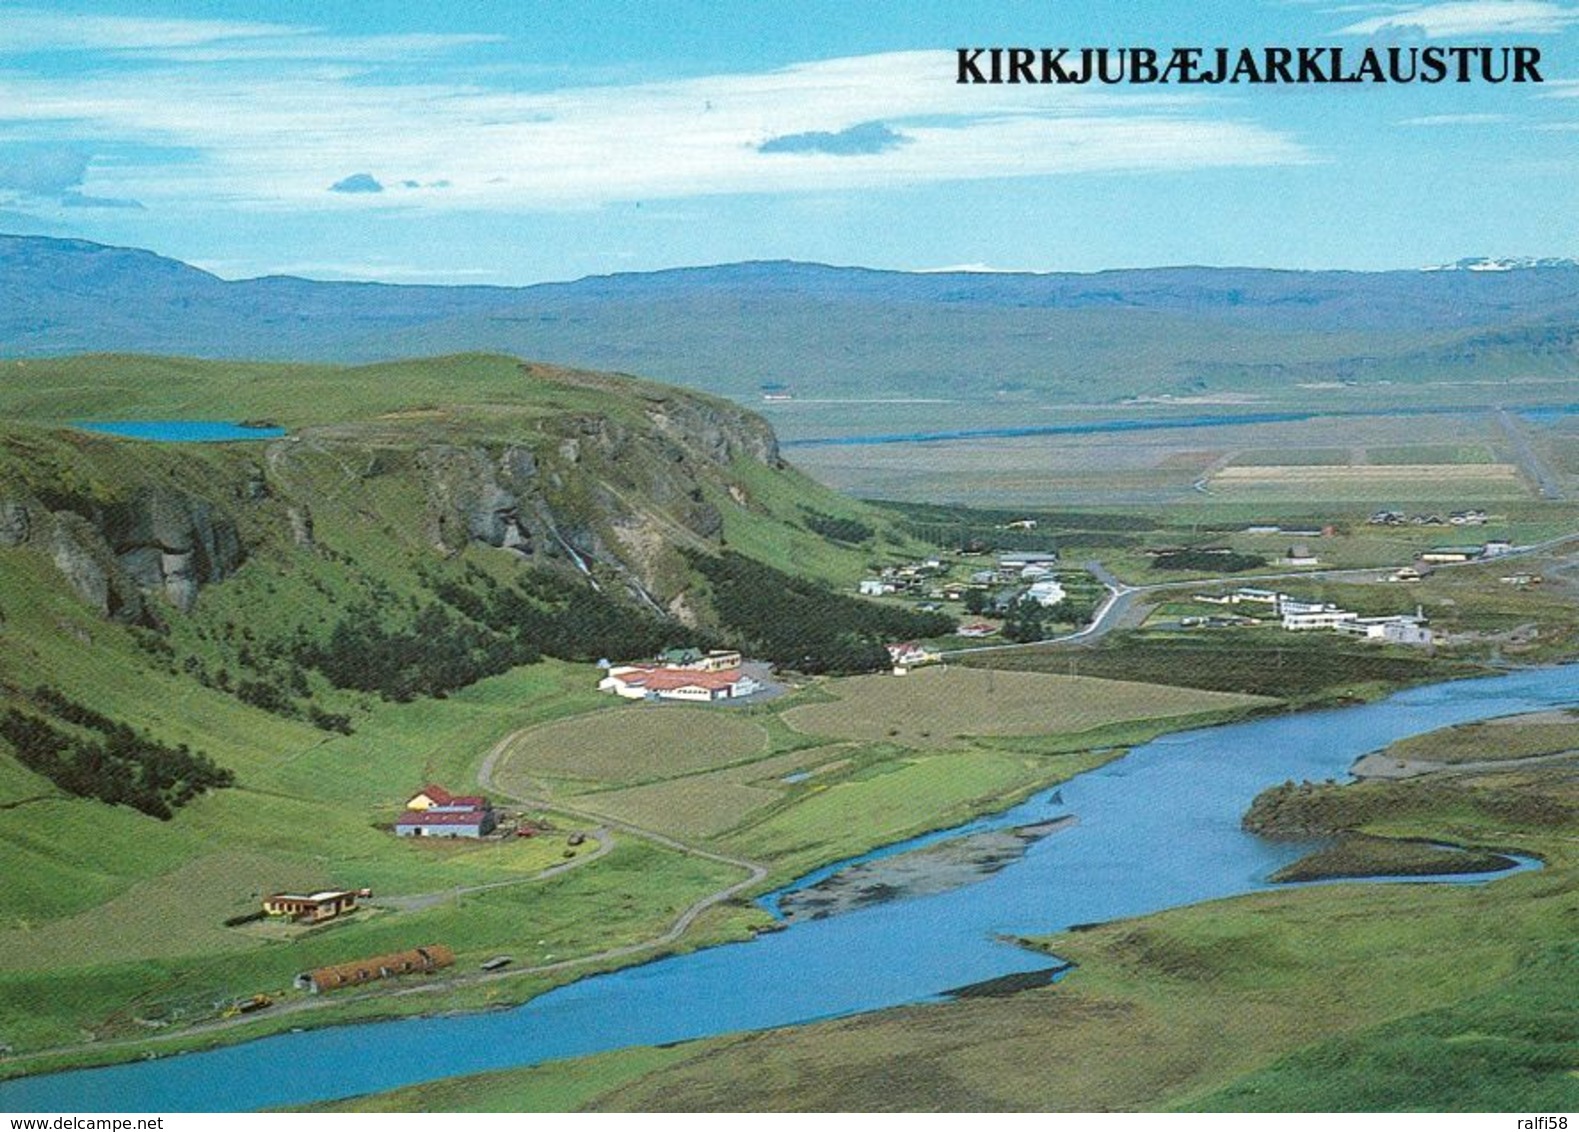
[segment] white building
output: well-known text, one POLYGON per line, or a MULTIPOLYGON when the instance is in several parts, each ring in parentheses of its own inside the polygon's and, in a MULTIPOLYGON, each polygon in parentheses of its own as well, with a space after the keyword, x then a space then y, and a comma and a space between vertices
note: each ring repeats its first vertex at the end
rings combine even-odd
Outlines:
POLYGON ((1338 631, 1376 641, 1413 646, 1431 646, 1435 641, 1423 615, 1418 614, 1412 616, 1406 615, 1371 618, 1357 618, 1350 622, 1336 626, 1338 631))
POLYGON ((1058 581, 1050 578, 1044 578, 1033 583, 1029 588, 1025 596, 1030 599, 1045 607, 1052 606, 1062 603, 1066 597, 1066 591, 1058 581))
POLYGON ((1332 606, 1298 602, 1286 602, 1281 606, 1283 630, 1300 631, 1327 628, 1335 628, 1347 622, 1352 622, 1358 619, 1357 613, 1332 606))

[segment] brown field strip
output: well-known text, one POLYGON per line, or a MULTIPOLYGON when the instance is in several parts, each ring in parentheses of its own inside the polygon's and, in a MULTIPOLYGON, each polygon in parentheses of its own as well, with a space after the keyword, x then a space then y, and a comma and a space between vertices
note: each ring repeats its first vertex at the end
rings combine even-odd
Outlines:
POLYGON ((832 738, 887 741, 924 749, 944 747, 970 736, 1018 736, 1077 733, 1113 723, 1186 715, 1268 702, 1262 698, 1077 676, 948 667, 922 669, 905 677, 863 676, 832 682, 827 688, 840 697, 838 702, 801 705, 782 713, 786 723, 803 732, 832 738))
POLYGON ((1306 483, 1351 482, 1370 480, 1418 480, 1432 482, 1444 480, 1518 482, 1519 468, 1510 464, 1433 464, 1423 465, 1392 464, 1386 465, 1240 465, 1226 467, 1211 477, 1213 483, 1256 481, 1279 483, 1306 483))

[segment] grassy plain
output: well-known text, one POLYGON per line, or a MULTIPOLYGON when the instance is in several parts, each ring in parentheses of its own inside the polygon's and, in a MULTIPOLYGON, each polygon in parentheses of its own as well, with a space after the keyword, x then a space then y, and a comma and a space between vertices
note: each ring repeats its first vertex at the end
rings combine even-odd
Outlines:
POLYGON ((838 701, 795 707, 785 712, 785 721, 800 731, 833 738, 898 743, 920 749, 945 747, 971 738, 1081 733, 1116 723, 1253 707, 1255 702, 1230 694, 1207 694, 1108 679, 951 666, 921 668, 903 679, 881 676, 853 677, 834 686, 838 701))
POLYGON ((1460 725, 1400 740, 1392 744, 1383 752, 1387 757, 1450 764, 1541 757, 1579 750, 1579 710, 1543 712, 1460 725))
POLYGON ((536 729, 514 740, 509 749, 512 773, 563 779, 578 779, 610 784, 631 784, 712 770, 767 754, 770 744, 768 733, 750 717, 738 713, 684 705, 656 705, 641 702, 620 704, 602 712, 536 729))

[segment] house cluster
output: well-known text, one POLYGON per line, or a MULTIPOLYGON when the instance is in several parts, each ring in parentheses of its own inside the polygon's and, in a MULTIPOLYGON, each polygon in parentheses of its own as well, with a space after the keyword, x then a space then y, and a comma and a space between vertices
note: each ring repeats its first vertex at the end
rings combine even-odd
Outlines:
POLYGON ((262 898, 262 911, 266 916, 284 917, 301 924, 317 924, 355 911, 358 899, 366 899, 372 896, 371 888, 362 888, 355 890, 328 890, 306 895, 276 893, 262 898))
POLYGON ((1450 512, 1445 518, 1439 514, 1425 513, 1407 514, 1390 510, 1380 510, 1372 514, 1367 521, 1370 525, 1395 526, 1481 526, 1487 523, 1489 518, 1486 511, 1475 509, 1450 512))
POLYGON ((1059 556, 1053 551, 1036 552, 1010 552, 1000 555, 996 568, 973 572, 968 589, 990 592, 982 608, 1001 615, 1022 598, 1049 607, 1063 601, 1068 594, 1054 575, 1059 556))
POLYGON ((862 579, 858 585, 858 592, 864 596, 877 596, 922 593, 926 588, 929 581, 945 572, 946 568, 940 558, 929 558, 922 561, 882 567, 875 576, 862 579))
POLYGON ((738 651, 716 650, 705 652, 693 648, 667 650, 652 662, 608 666, 598 685, 599 689, 629 699, 666 700, 705 702, 742 698, 761 691, 765 685, 743 670, 743 657, 738 651))
POLYGON ((440 786, 429 784, 407 801, 404 813, 397 819, 394 828, 396 834, 403 837, 480 838, 492 832, 497 824, 497 818, 489 800, 480 796, 455 796, 440 786))
MULTIPOLYGON (((1243 588, 1224 595, 1195 594, 1195 600, 1209 604, 1228 605, 1266 605, 1285 631, 1331 630, 1365 639, 1412 646, 1430 646, 1434 638, 1421 609, 1412 614, 1366 617, 1329 603, 1302 601, 1275 591, 1243 588)), ((1238 616, 1233 618, 1183 619, 1180 624, 1261 624, 1261 618, 1238 616)))

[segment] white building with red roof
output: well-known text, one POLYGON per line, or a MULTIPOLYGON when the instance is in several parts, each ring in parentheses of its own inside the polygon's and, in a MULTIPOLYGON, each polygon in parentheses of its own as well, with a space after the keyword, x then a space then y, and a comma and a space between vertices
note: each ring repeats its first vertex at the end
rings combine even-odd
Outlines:
POLYGON ((405 811, 394 825, 397 836, 417 836, 463 838, 477 838, 485 836, 495 828, 497 821, 490 800, 481 796, 458 796, 431 782, 407 801, 405 811))
POLYGON ((702 671, 651 665, 627 665, 612 667, 598 685, 599 689, 630 699, 661 699, 704 702, 745 697, 762 690, 763 684, 739 668, 716 671, 702 671))

